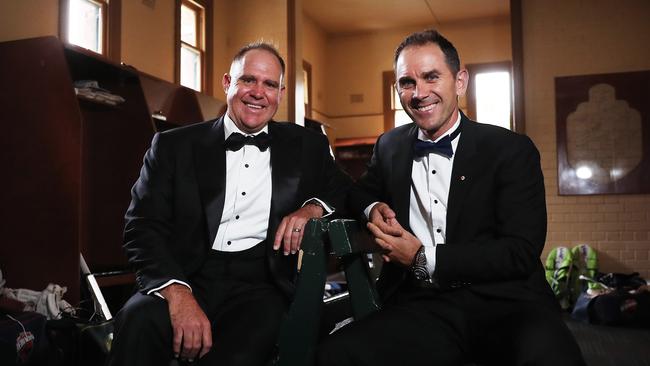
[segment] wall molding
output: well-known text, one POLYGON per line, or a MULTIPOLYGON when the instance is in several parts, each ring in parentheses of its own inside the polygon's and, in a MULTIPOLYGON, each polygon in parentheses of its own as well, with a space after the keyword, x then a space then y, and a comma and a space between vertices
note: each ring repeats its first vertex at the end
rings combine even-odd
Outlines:
POLYGON ((331 119, 353 118, 360 117, 369 117, 382 116, 383 118, 384 114, 382 113, 363 113, 359 114, 337 115, 329 115, 317 109, 313 108, 312 107, 312 111, 331 119))

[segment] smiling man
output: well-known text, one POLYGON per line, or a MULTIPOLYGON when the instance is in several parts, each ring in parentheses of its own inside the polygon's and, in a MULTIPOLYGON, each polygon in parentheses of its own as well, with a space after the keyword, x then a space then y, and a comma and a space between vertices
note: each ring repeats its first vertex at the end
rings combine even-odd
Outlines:
POLYGON ((383 309, 349 325, 325 340, 319 351, 320 366, 409 365, 462 365, 472 362, 493 365, 584 365, 580 350, 562 319, 554 296, 545 280, 540 258, 546 235, 545 193, 539 153, 529 138, 504 129, 471 121, 459 110, 458 99, 465 93, 469 79, 452 44, 434 29, 409 35, 396 49, 394 65, 400 102, 414 123, 393 129, 378 138, 368 170, 350 194, 352 209, 369 220, 368 227, 383 250, 384 263, 377 286, 384 303, 383 309))
POLYGON ((285 64, 275 48, 265 43, 252 43, 243 48, 234 56, 229 73, 223 76, 223 87, 227 97, 227 112, 222 118, 156 134, 146 155, 140 175, 132 190, 132 200, 125 217, 124 247, 130 264, 135 268, 139 290, 116 316, 115 335, 109 365, 167 365, 173 357, 205 365, 264 365, 271 358, 283 313, 292 294, 297 254, 306 221, 331 212, 342 205, 350 180, 333 163, 326 137, 291 123, 277 123, 272 121, 284 92, 283 79, 285 64))

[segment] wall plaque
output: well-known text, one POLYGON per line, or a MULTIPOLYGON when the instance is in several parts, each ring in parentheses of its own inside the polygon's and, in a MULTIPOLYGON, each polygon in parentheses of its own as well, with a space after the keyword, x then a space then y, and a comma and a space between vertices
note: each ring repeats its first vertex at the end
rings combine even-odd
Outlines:
POLYGON ((557 150, 558 166, 558 183, 560 195, 624 194, 650 193, 650 71, 620 73, 559 77, 555 77, 557 150))

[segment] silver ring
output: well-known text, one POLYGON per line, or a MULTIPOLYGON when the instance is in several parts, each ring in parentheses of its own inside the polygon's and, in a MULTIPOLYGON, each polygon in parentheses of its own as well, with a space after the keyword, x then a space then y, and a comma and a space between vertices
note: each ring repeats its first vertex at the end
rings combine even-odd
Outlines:
POLYGON ((294 228, 293 227, 292 232, 296 233, 301 232, 301 228, 294 228))

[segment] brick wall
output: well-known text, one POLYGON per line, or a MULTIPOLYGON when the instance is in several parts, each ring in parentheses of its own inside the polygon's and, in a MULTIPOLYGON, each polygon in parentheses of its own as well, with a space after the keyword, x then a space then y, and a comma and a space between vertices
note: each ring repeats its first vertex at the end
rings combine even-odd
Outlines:
MULTIPOLYGON (((526 132, 535 142, 541 153, 546 186, 549 224, 546 248, 543 254, 544 259, 550 249, 557 246, 571 246, 585 242, 598 251, 601 271, 631 272, 636 271, 650 280, 650 195, 558 196, 554 78, 560 76, 593 74, 643 70, 650 70, 650 26, 647 20, 650 9, 650 2, 643 0, 624 0, 616 3, 604 0, 581 1, 577 0, 527 0, 523 2, 524 72, 526 115, 526 132)), ((644 127, 649 129, 650 121, 644 120, 644 127)))

